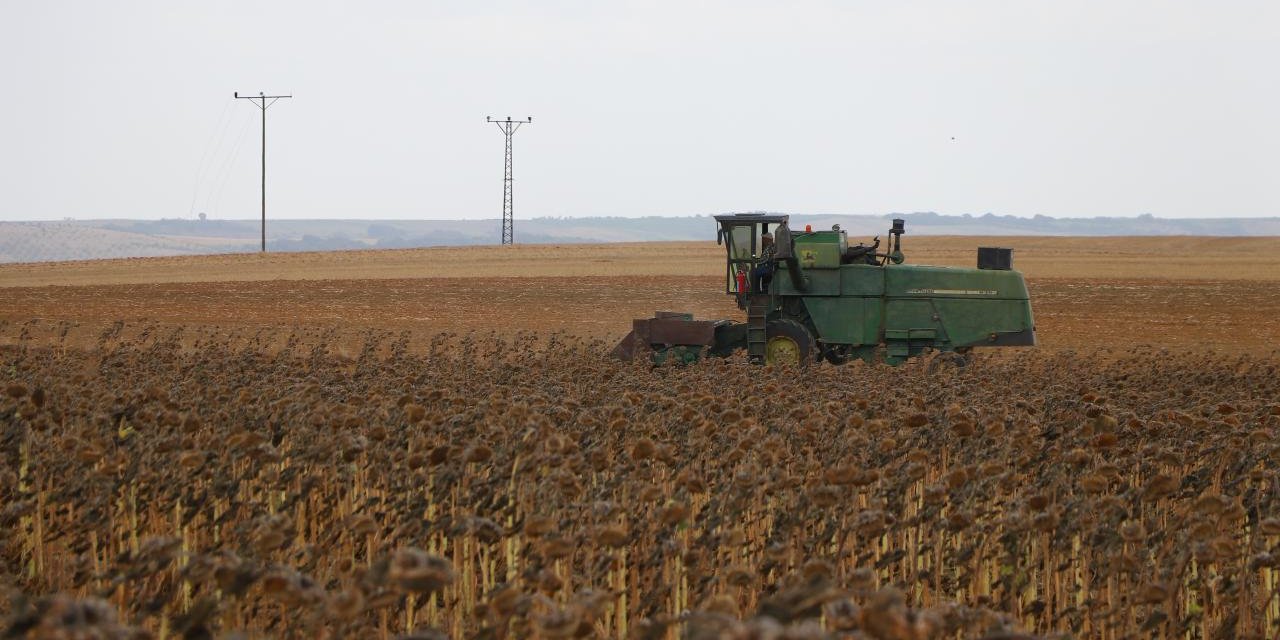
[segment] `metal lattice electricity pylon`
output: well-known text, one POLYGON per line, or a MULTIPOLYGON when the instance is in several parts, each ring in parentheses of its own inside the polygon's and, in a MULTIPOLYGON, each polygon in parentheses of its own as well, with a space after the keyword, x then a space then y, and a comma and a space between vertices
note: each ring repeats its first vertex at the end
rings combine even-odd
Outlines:
POLYGON ((256 96, 239 96, 238 92, 234 92, 233 96, 237 99, 248 99, 261 109, 262 115, 262 139, 261 164, 261 251, 265 252, 266 243, 265 222, 266 198, 265 194, 266 182, 266 109, 280 99, 293 98, 289 95, 268 96, 261 92, 256 96))
POLYGON ((514 134, 522 124, 531 123, 531 116, 523 120, 514 120, 509 116, 504 120, 498 120, 491 117, 486 117, 486 122, 496 123, 503 132, 505 137, 504 170, 504 182, 502 236, 501 245, 513 244, 513 188, 512 165, 512 140, 514 134))

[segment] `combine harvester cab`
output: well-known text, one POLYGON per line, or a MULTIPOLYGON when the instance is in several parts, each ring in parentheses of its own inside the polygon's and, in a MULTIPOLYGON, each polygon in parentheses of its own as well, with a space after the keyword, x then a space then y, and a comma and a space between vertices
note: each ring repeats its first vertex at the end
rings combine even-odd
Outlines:
POLYGON ((894 219, 887 251, 881 253, 879 237, 870 245, 849 246, 844 230, 791 232, 787 216, 755 214, 717 215, 718 243, 727 247, 726 291, 748 315, 745 323, 722 320, 693 320, 690 314, 659 312, 655 318, 634 321, 632 330, 614 350, 614 356, 629 360, 646 353, 657 363, 673 358, 684 363, 706 355, 726 356, 745 348, 752 363, 805 364, 821 358, 837 364, 856 359, 896 364, 927 350, 955 353, 953 358, 966 359, 975 347, 1034 346, 1035 336, 1030 301, 1022 274, 1012 269, 1012 249, 979 247, 977 269, 907 264, 901 249, 904 221, 894 219))

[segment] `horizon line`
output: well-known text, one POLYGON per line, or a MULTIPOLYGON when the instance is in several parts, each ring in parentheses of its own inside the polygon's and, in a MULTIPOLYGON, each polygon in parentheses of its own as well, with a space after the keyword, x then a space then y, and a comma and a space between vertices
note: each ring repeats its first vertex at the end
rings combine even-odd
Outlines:
MULTIPOLYGON (((989 218, 1033 221, 1038 220, 1083 220, 1172 221, 1280 220, 1280 213, 1272 215, 1231 215, 1211 217, 1164 217, 1150 213, 1126 215, 1060 216, 1041 214, 1024 215, 987 212, 980 214, 969 213, 955 214, 929 211, 895 212, 880 214, 836 213, 800 213, 758 210, 754 211, 727 211, 723 213, 654 215, 544 215, 515 219, 530 221, 542 220, 639 219, 679 219, 706 218, 727 213, 770 213, 804 218, 833 217, 876 219, 888 219, 896 216, 911 217, 927 216, 960 220, 989 218)), ((277 217, 274 222, 326 221, 408 222, 471 222, 500 221, 501 217, 325 217, 277 217)), ((105 221, 153 222, 175 221, 196 222, 202 221, 197 217, 82 217, 64 216, 59 218, 0 219, 0 223, 96 222, 105 221)), ((261 222, 259 217, 210 217, 205 221, 230 222, 261 222)))

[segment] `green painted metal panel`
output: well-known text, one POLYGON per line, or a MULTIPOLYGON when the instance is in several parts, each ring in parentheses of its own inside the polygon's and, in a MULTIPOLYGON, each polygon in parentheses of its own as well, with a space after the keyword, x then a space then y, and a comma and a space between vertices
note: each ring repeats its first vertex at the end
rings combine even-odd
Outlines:
POLYGON ((796 235, 794 243, 796 257, 803 269, 832 269, 839 268, 847 243, 844 232, 826 231, 824 232, 814 232, 796 235))
POLYGON ((885 306, 885 341, 898 340, 919 340, 931 342, 945 340, 946 333, 938 315, 935 311, 931 300, 926 299, 916 300, 890 299, 885 306))
POLYGON ((841 275, 841 283, 840 294, 847 296, 881 296, 885 289, 885 269, 878 266, 862 264, 863 265, 845 265, 838 271, 841 275))
MULTIPOLYGON (((886 266, 887 328, 913 329, 934 326, 941 329, 935 341, 936 347, 951 347, 988 344, 991 334, 1033 330, 1030 304, 1024 280, 1020 272, 914 265, 886 266)), ((914 345, 917 341, 914 331, 909 341, 914 345)))
POLYGON ((801 266, 806 269, 834 269, 839 267, 842 254, 837 246, 830 244, 803 244, 797 243, 796 250, 796 256, 801 266))
MULTIPOLYGON (((838 269, 801 269, 806 285, 804 292, 793 288, 783 263, 774 278, 775 294, 802 297, 819 340, 827 343, 863 346, 885 343, 889 357, 907 357, 929 347, 945 349, 990 344, 992 334, 1005 336, 1035 329, 1025 283, 1020 272, 917 265, 843 265, 838 269)), ((814 242, 810 246, 835 246, 835 242, 814 242)))
POLYGON ((891 265, 885 267, 885 293, 890 296, 929 298, 994 299, 1024 299, 1028 298, 1024 280, 1019 272, 916 265, 891 265))
POLYGON ((811 270, 800 269, 806 282, 806 288, 803 292, 795 290, 788 273, 788 266, 780 261, 772 280, 775 293, 779 295, 830 296, 838 296, 841 291, 841 285, 840 270, 815 269, 811 270))
POLYGON ((869 303, 878 308, 879 304, 878 299, 869 300, 859 297, 810 297, 803 299, 820 341, 835 344, 845 344, 858 345, 865 344, 866 336, 864 318, 866 314, 865 308, 869 303))
POLYGON ((1034 329, 1029 300, 971 300, 950 298, 935 300, 933 304, 945 325, 953 346, 981 345, 987 342, 992 333, 1008 333, 1034 329))
POLYGON ((843 245, 847 243, 845 232, 829 231, 817 231, 805 232, 793 231, 793 237, 797 245, 804 244, 826 244, 843 245))
POLYGON ((883 327, 884 313, 884 300, 881 296, 873 298, 864 298, 863 315, 863 331, 862 344, 869 345, 879 345, 883 327))
POLYGON ((935 340, 939 337, 939 332, 936 328, 928 327, 923 328, 894 328, 885 330, 885 341, 898 340, 935 340))

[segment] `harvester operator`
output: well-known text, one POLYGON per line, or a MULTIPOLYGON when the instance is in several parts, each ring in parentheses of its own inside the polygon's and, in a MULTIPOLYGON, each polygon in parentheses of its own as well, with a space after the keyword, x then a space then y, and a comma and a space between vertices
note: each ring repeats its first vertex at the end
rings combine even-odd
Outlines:
POLYGON ((756 266, 751 273, 751 281, 754 292, 766 292, 776 266, 776 248, 772 234, 766 232, 761 235, 761 253, 757 260, 756 266))

